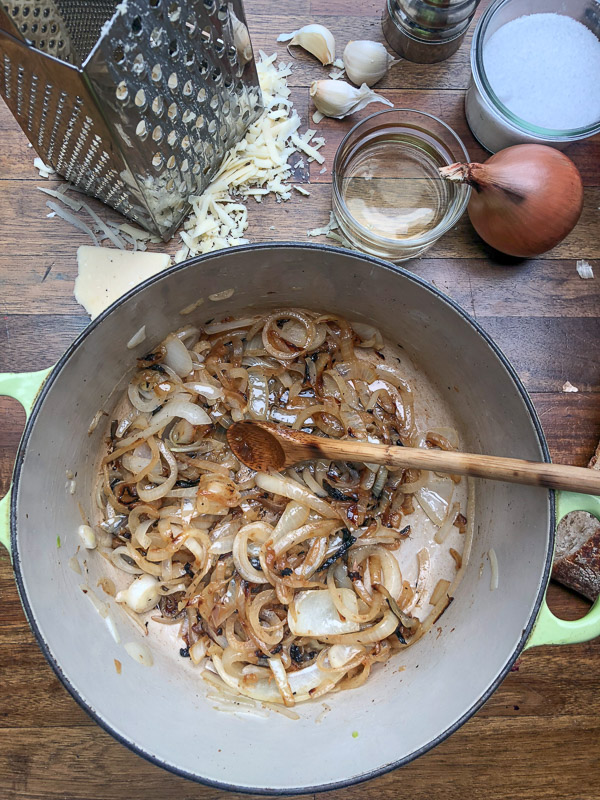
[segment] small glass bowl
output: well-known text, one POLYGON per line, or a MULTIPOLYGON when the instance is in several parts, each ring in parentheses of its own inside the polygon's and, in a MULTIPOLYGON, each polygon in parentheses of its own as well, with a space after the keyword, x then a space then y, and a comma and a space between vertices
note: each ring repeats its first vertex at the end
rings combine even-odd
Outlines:
POLYGON ((445 181, 438 176, 438 167, 470 160, 462 141, 449 126, 430 114, 408 109, 394 109, 373 114, 352 128, 338 148, 333 165, 333 212, 343 234, 357 249, 396 263, 410 259, 422 253, 458 222, 466 207, 470 196, 470 187, 445 181))

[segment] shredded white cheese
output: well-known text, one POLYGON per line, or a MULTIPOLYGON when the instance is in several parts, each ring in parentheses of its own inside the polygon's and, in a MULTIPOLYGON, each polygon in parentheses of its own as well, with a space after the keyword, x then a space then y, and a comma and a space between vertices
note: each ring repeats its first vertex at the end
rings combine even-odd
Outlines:
POLYGON ((352 243, 341 233, 337 233, 339 226, 332 211, 331 210, 329 223, 325 227, 315 228, 307 231, 307 237, 325 236, 336 241, 349 249, 356 249, 352 243))
POLYGON ((119 231, 129 234, 133 238, 137 240, 144 241, 151 239, 152 235, 150 232, 143 230, 132 225, 128 223, 124 223, 119 226, 119 231))
POLYGON ((50 166, 44 163, 42 159, 38 157, 34 157, 34 166, 39 172, 40 177, 48 179, 52 175, 56 174, 54 169, 50 166))
POLYGON ((576 268, 579 275, 582 279, 593 279, 594 275, 592 266, 585 260, 578 260, 576 263, 576 268))
POLYGON ((563 385, 562 388, 562 392, 567 393, 579 392, 578 388, 573 385, 567 380, 563 385))
POLYGON ((310 192, 303 187, 298 185, 294 185, 293 188, 299 192, 302 195, 307 197, 310 196, 310 192))
POLYGON ((129 245, 134 252, 147 250, 146 241, 157 243, 163 240, 127 223, 121 224, 108 222, 100 218, 86 202, 70 197, 67 192, 77 192, 77 190, 65 183, 55 190, 37 186, 38 190, 56 199, 73 212, 79 212, 84 211, 91 219, 91 223, 87 224, 79 217, 50 200, 45 204, 52 210, 48 217, 58 216, 89 236, 96 247, 100 246, 103 241, 107 240, 120 250, 127 250, 129 245))
MULTIPOLYGON (((286 201, 291 197, 291 186, 286 182, 291 175, 291 166, 287 163, 293 153, 300 151, 313 160, 323 163, 324 159, 318 152, 323 143, 311 143, 315 130, 298 135, 301 120, 289 99, 290 91, 287 85, 287 78, 291 73, 291 65, 282 63, 275 67, 276 54, 268 56, 261 50, 257 68, 263 96, 264 111, 260 118, 250 127, 244 139, 231 150, 208 189, 200 196, 191 197, 192 211, 180 232, 183 246, 174 256, 175 263, 196 254, 247 243, 244 233, 248 226, 248 211, 246 205, 236 200, 235 196, 245 199, 252 197, 259 203, 268 194, 275 195, 277 202, 286 201)), ((293 167, 305 166, 302 156, 293 167)))
POLYGON ((322 227, 312 229, 307 231, 307 236, 314 237, 328 234, 332 230, 339 228, 339 226, 332 211, 330 211, 330 217, 329 221, 327 225, 322 227))
MULTIPOLYGON (((244 235, 248 225, 248 210, 245 201, 251 198, 260 203, 265 195, 274 195, 277 202, 289 201, 294 187, 302 195, 309 196, 309 190, 288 183, 292 170, 289 160, 294 153, 301 154, 293 169, 305 168, 305 159, 323 164, 324 158, 319 151, 326 142, 322 137, 315 138, 315 129, 299 134, 301 120, 291 101, 287 80, 291 72, 291 64, 280 63, 275 67, 276 53, 270 56, 261 51, 257 69, 263 96, 264 113, 249 129, 245 137, 226 156, 219 171, 205 192, 200 196, 189 197, 192 209, 179 231, 182 242, 174 257, 175 264, 197 254, 248 243, 244 235)), ((146 251, 146 242, 159 243, 160 239, 130 224, 106 222, 83 200, 77 190, 65 184, 54 190, 37 187, 59 202, 47 201, 51 216, 61 218, 89 236, 96 248, 106 241, 119 250, 146 251), (90 220, 83 221, 79 214, 87 214, 90 220), (66 195, 68 191, 76 194, 76 198, 66 195)), ((35 162, 44 178, 53 171, 37 158, 35 162)))

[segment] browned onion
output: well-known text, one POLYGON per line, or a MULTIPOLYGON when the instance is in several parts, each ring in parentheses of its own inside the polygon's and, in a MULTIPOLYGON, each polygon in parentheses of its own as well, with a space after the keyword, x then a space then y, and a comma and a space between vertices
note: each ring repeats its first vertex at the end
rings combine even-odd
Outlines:
MULTIPOLYGON (((267 705, 302 702, 334 690, 355 688, 366 681, 374 664, 386 661, 399 647, 395 634, 399 620, 412 621, 401 609, 423 600, 426 551, 419 554, 420 582, 417 592, 403 579, 394 553, 406 536, 396 523, 410 512, 402 489, 416 488, 400 484, 404 475, 371 465, 319 460, 279 474, 257 473, 239 464, 226 443, 225 430, 238 418, 270 420, 340 438, 353 435, 373 441, 425 443, 425 433, 417 432, 411 388, 391 360, 368 350, 384 347, 380 333, 366 323, 353 326, 337 314, 318 314, 302 309, 279 309, 271 314, 236 320, 224 316, 202 329, 189 325, 170 336, 139 362, 110 438, 95 499, 104 516, 100 552, 126 576, 152 575, 160 597, 158 622, 177 624, 194 665, 208 658, 222 677, 211 676, 212 686, 227 692, 227 703, 252 703, 252 697, 267 705), (296 603, 301 593, 316 591, 329 598, 314 636, 295 636, 289 620, 297 620, 296 603), (334 637, 325 634, 340 614, 354 632, 334 637)), ((446 447, 455 441, 445 428, 428 430, 429 444, 446 447)), ((410 644, 421 636, 426 624, 414 620, 410 644)), ((144 619, 130 609, 124 609, 145 633, 144 619)), ((441 600, 430 614, 442 611, 441 600)))

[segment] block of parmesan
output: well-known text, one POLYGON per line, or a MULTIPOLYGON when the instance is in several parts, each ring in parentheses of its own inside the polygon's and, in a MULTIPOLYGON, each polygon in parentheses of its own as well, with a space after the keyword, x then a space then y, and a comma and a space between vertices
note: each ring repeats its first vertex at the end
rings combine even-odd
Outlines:
POLYGON ((161 253, 134 252, 112 248, 89 246, 80 246, 77 251, 78 273, 75 283, 75 299, 82 305, 93 320, 117 299, 145 280, 170 266, 170 255, 161 253))

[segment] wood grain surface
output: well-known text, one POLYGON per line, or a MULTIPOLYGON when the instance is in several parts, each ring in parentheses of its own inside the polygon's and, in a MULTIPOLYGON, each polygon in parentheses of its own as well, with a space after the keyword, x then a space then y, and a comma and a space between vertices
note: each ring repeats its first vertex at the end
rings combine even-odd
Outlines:
MULTIPOLYGON (((600 137, 570 146, 566 151, 579 167, 585 183, 585 208, 579 224, 565 241, 541 259, 520 261, 493 254, 473 232, 466 217, 423 257, 408 263, 407 268, 444 290, 478 320, 511 359, 532 396, 546 433, 554 461, 585 466, 600 436, 600 137), (585 282, 576 273, 576 259, 590 260, 597 276, 585 282), (576 395, 560 392, 566 379, 580 389, 576 395)), ((446 742, 411 764, 368 783, 323 795, 330 800, 354 799, 471 800, 596 800, 600 795, 600 639, 576 646, 530 650, 479 713, 446 742)), ((8 555, 0 552, 0 796, 6 800, 148 800, 218 800, 237 796, 189 782, 151 765, 112 739, 75 703, 44 660, 21 610, 8 555)), ((35 187, 56 183, 39 179, 25 136, 2 103, 0 107, 0 371, 38 370, 53 363, 89 321, 73 296, 77 245, 88 243, 86 237, 59 219, 46 219, 45 198, 35 187)), ((383 0, 293 0, 245 0, 254 46, 289 58, 275 37, 314 20, 329 26, 336 36, 338 56, 350 38, 382 39, 380 17, 383 0)), ((460 50, 446 62, 429 66, 401 62, 376 88, 397 105, 431 111, 456 129, 474 160, 486 157, 468 130, 463 111, 464 92, 469 80, 470 33, 460 50)), ((377 110, 371 105, 350 121, 323 121, 318 127, 325 137, 325 174, 314 162, 294 176, 312 192, 307 199, 299 195, 287 203, 250 204, 250 240, 306 240, 306 231, 328 221, 332 159, 342 136, 356 120, 377 110)), ((7 490, 24 416, 15 401, 0 397, 0 496, 7 490)), ((294 47, 292 97, 304 121, 308 122, 310 81, 327 75, 313 58, 294 47)), ((574 619, 584 613, 589 604, 560 586, 550 586, 549 603, 558 615, 574 619)), ((117 215, 94 203, 105 218, 117 215)), ((167 247, 173 253, 179 246, 175 238, 167 247)), ((489 3, 481 0, 478 15, 489 3)))

